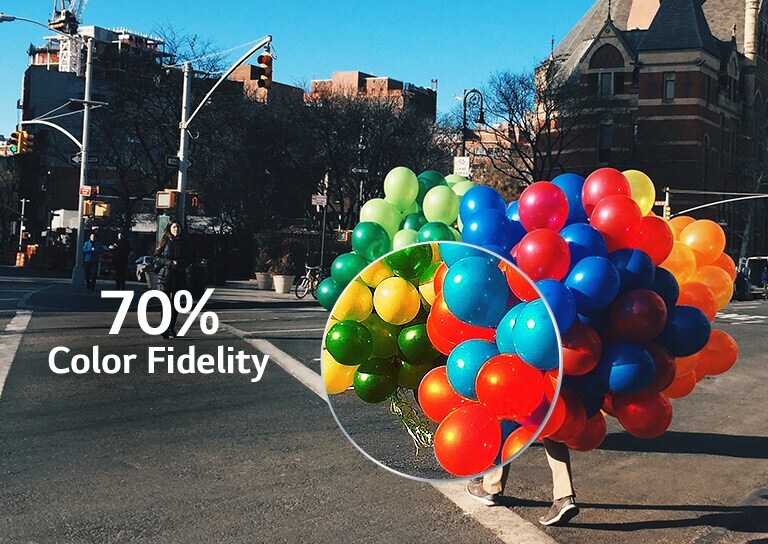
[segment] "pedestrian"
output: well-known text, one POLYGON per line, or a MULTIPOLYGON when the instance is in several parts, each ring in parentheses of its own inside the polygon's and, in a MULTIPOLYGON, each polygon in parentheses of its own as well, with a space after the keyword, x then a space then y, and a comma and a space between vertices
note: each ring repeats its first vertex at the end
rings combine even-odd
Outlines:
POLYGON ((130 244, 124 235, 123 231, 117 231, 117 241, 108 247, 113 253, 113 264, 115 275, 116 290, 124 290, 126 285, 126 276, 130 250, 131 248, 130 244))
MULTIPOLYGON (((553 488, 553 503, 548 512, 539 518, 539 523, 546 526, 558 524, 564 525, 579 513, 579 509, 575 501, 575 494, 573 488, 569 449, 565 444, 545 438, 543 442, 548 463, 552 472, 553 488)), ((488 506, 497 505, 505 487, 510 468, 510 463, 503 467, 492 470, 480 478, 471 480, 467 485, 467 492, 474 499, 488 506)))
POLYGON ((188 259, 187 252, 182 234, 182 226, 178 221, 172 220, 165 229, 157 245, 152 265, 158 276, 158 287, 169 296, 171 303, 171 321, 169 327, 161 336, 166 339, 176 337, 175 325, 178 317, 178 310, 173 302, 175 293, 186 287, 188 259))
POLYGON ((85 243, 83 247, 85 274, 86 288, 89 290, 95 290, 96 281, 98 276, 98 272, 100 255, 105 251, 104 246, 96 241, 96 232, 91 232, 88 239, 85 243))
POLYGON ((763 289, 763 299, 768 301, 768 263, 767 263, 761 274, 761 282, 763 289))

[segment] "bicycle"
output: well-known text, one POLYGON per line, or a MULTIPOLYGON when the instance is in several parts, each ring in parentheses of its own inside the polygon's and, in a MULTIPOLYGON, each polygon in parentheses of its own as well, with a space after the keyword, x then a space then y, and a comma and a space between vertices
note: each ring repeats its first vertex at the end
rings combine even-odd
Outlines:
POLYGON ((300 278, 294 289, 295 294, 298 299, 303 299, 310 292, 314 298, 317 299, 317 287, 324 278, 324 274, 320 266, 312 267, 305 264, 305 275, 300 278))

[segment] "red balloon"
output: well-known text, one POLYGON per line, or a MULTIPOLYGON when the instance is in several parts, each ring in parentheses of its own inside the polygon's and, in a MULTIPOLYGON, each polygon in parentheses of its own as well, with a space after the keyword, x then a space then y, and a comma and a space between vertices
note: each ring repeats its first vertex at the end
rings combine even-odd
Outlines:
POLYGON ((545 392, 545 380, 541 371, 526 364, 517 355, 501 354, 490 358, 481 368, 475 380, 475 387, 478 400, 500 419, 505 419, 519 421, 529 418, 543 400, 545 392))
POLYGON ((576 437, 583 429, 586 423, 586 410, 580 398, 563 385, 560 390, 560 395, 566 407, 566 415, 563 423, 559 429, 548 437, 552 440, 559 442, 565 442, 570 439, 576 437))
POLYGON ((587 420, 584 428, 581 433, 575 437, 567 441, 566 444, 572 450, 584 452, 596 449, 603 441, 606 435, 607 430, 605 418, 601 412, 599 412, 587 420))
POLYGON ((669 387, 675 378, 675 369, 674 356, 665 348, 655 343, 649 343, 644 346, 653 359, 655 367, 654 377, 652 381, 643 391, 646 392, 660 393, 669 387))
POLYGON ((646 216, 641 219, 638 236, 633 242, 631 247, 642 251, 648 255, 655 266, 658 266, 668 258, 672 250, 674 242, 674 236, 667 222, 658 217, 650 216, 646 216))
POLYGON ((426 321, 426 329, 428 337, 433 346, 441 353, 444 355, 450 355, 451 351, 455 348, 457 344, 444 338, 440 333, 438 329, 439 325, 436 324, 437 320, 437 314, 430 312, 426 321))
POLYGON ((731 257, 727 254, 723 253, 712 265, 720 268, 727 272, 733 281, 735 281, 737 276, 737 271, 735 263, 731 257))
POLYGON ((563 350, 563 372, 567 375, 582 375, 591 371, 599 362, 602 352, 602 342, 600 336, 593 328, 577 319, 565 333, 561 335, 563 350))
POLYGON ((666 397, 678 399, 678 398, 682 398, 690 394, 694 389, 698 382, 696 372, 691 372, 687 374, 676 376, 670 385, 662 392, 666 397))
POLYGON ((443 365, 430 370, 420 382, 418 390, 418 400, 422 410, 429 419, 438 423, 442 422, 449 414, 458 408, 475 403, 459 395, 451 386, 447 378, 447 368, 443 365))
POLYGON ((582 204, 587 215, 590 217, 596 205, 603 199, 609 196, 623 195, 621 196, 631 197, 631 190, 629 182, 625 176, 619 171, 612 168, 602 168, 595 171, 587 177, 582 189, 582 204))
POLYGON ((729 335, 722 331, 713 329, 709 341, 699 353, 700 357, 700 362, 697 370, 697 374, 708 375, 718 375, 724 373, 734 365, 738 358, 738 346, 733 338, 729 335))
POLYGON ((534 287, 533 283, 527 278, 515 267, 503 261, 499 261, 499 267, 505 275, 508 285, 514 296, 522 301, 528 302, 540 298, 534 287))
MULTIPOLYGON (((471 339, 480 339, 490 341, 495 341, 495 329, 476 326, 463 322, 453 315, 448 308, 442 294, 437 295, 433 304, 431 307, 428 322, 432 320, 433 331, 438 336, 454 346, 471 339)), ((450 353, 442 352, 446 355, 450 353)))
MULTIPOLYGON (((541 425, 552 404, 554 398, 555 384, 549 380, 545 380, 545 396, 537 408, 530 417, 520 422, 524 427, 528 428, 531 432, 535 432, 541 425)), ((558 396, 551 414, 547 422, 541 430, 538 436, 540 438, 544 438, 548 437, 558 430, 563 425, 566 415, 566 407, 562 397, 558 396)))
POLYGON ((646 343, 656 338, 665 327, 667 316, 667 308, 660 296, 654 292, 646 289, 635 289, 621 295, 615 299, 610 308, 610 326, 614 341, 630 341, 640 343, 646 343))
POLYGON ((440 294, 443 284, 445 276, 448 270, 448 267, 445 262, 442 262, 436 270, 433 281, 434 288, 435 294, 440 294))
POLYGON ((492 467, 501 447, 501 440, 502 434, 500 421, 486 408, 478 403, 458 409, 449 414, 438 427, 434 435, 434 450, 437 460, 444 469, 455 476, 464 477, 480 473, 492 467))
POLYGON ((590 224, 602 234, 605 239, 609 252, 632 246, 639 235, 640 224, 643 217, 638 205, 628 196, 608 196, 600 201, 595 207, 590 217, 590 224))
POLYGON ((564 226, 568 216, 568 201, 566 195, 560 188, 548 181, 541 181, 532 184, 524 190, 518 201, 518 210, 520 221, 525 229, 529 232, 539 229, 546 229, 558 231, 564 226))
POLYGON ((642 391, 631 395, 614 394, 613 403, 619 423, 631 434, 639 438, 649 439, 658 437, 666 431, 671 423, 672 417, 672 406, 668 399, 662 394, 642 391))
POLYGON ((567 244, 557 232, 544 229, 540 229, 529 233, 520 241, 517 254, 517 265, 531 280, 536 281, 549 278, 558 280, 562 280, 567 273, 570 263, 570 252, 567 244))
POLYGON ((613 399, 614 393, 609 391, 605 396, 602 408, 602 411, 606 414, 611 416, 616 417, 615 409, 613 405, 613 399))
POLYGON ((502 449, 501 457, 502 463, 508 461, 515 455, 522 450, 531 439, 536 429, 530 429, 526 427, 520 427, 511 433, 504 442, 502 449))

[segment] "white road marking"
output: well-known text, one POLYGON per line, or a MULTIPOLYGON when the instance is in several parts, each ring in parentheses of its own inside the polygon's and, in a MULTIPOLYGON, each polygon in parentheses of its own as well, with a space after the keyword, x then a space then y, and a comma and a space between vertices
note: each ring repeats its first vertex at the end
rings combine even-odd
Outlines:
POLYGON ((19 310, 16 314, 6 326, 4 334, 0 338, 0 397, 2 397, 5 382, 25 331, 28 325, 32 315, 32 311, 23 310, 19 310))
POLYGON ((325 331, 324 327, 320 328, 315 328, 293 329, 267 329, 263 330, 251 331, 245 332, 248 336, 273 334, 277 333, 281 334, 286 333, 313 332, 325 331))
MULTIPOLYGON (((466 494, 464 482, 447 482, 445 483, 430 483, 433 487, 462 510, 467 515, 491 531, 500 540, 506 544, 558 544, 555 540, 539 530, 536 526, 514 513, 511 509, 500 507, 489 508, 475 501, 466 494)), ((266 340, 247 338, 251 334, 228 325, 221 325, 226 329, 275 361, 278 365, 321 398, 327 402, 328 400, 322 377, 302 363, 266 340)))

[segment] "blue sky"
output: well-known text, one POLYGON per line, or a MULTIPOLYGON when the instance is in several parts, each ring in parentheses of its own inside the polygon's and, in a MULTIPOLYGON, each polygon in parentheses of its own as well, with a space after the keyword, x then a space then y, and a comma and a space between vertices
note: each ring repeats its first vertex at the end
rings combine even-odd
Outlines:
MULTIPOLYGON (((287 83, 301 83, 330 77, 332 71, 359 70, 428 87, 432 78, 438 79, 438 110, 446 113, 457 103, 452 96, 461 94, 462 89, 481 86, 494 71, 527 68, 548 54, 552 35, 558 42, 587 10, 594 0, 481 0, 476 2, 447 0, 378 1, 356 0, 266 2, 250 0, 209 1, 195 0, 135 0, 119 2, 112 0, 90 0, 85 8, 83 24, 109 28, 121 26, 148 33, 162 25, 171 25, 184 32, 209 37, 219 49, 227 49, 272 33, 278 59, 275 63, 275 80, 287 83)), ((0 134, 9 135, 17 119, 16 102, 20 95, 23 72, 27 63, 26 50, 30 43, 41 44, 45 29, 24 22, 0 23, 0 134)), ((49 0, 0 0, 0 11, 45 22, 49 18, 53 2, 49 0)), ((240 51, 232 53, 233 61, 240 51)))

